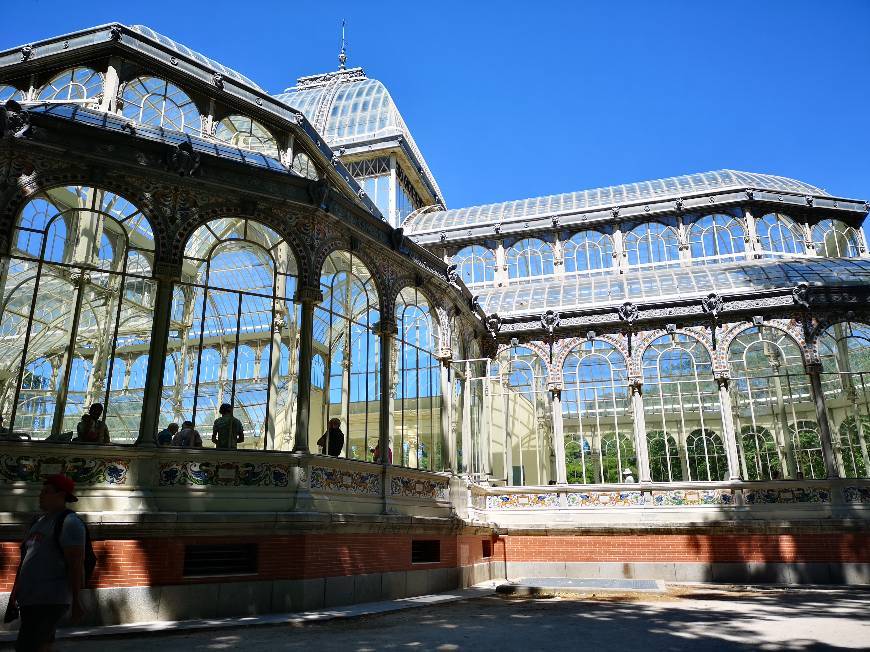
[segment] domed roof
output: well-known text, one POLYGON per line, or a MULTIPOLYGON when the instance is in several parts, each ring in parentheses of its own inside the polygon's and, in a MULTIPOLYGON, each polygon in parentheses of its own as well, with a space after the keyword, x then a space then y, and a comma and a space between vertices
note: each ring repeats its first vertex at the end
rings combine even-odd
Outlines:
POLYGON ((225 66, 214 60, 177 42, 170 38, 159 33, 144 25, 136 24, 128 27, 137 33, 160 43, 176 52, 196 61, 207 68, 211 68, 214 72, 218 72, 230 79, 241 82, 255 89, 265 93, 263 89, 249 78, 234 70, 225 66))
POLYGON ((297 85, 274 97, 278 100, 303 113, 334 150, 343 146, 395 136, 401 136, 412 151, 427 178, 440 197, 440 190, 390 93, 379 80, 367 78, 362 68, 350 68, 319 75, 304 77, 297 80, 297 85))

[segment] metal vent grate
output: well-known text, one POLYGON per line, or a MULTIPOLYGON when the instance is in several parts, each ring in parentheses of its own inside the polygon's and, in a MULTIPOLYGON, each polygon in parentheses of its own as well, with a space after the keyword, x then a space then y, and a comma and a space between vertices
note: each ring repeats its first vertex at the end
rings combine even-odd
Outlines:
POLYGON ((256 574, 258 566, 258 547, 256 543, 245 544, 199 545, 185 545, 183 576, 190 577, 256 574))
POLYGON ((440 540, 412 540, 412 564, 427 563, 436 563, 440 562, 440 540))

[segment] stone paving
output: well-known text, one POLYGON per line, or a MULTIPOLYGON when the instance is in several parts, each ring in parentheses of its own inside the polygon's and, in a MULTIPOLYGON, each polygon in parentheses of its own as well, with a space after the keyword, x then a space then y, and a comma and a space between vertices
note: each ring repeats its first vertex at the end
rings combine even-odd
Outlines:
POLYGON ((541 600, 488 597, 353 619, 146 636, 57 642, 56 651, 109 650, 123 652, 158 646, 161 652, 234 649, 368 652, 378 650, 469 650, 480 651, 539 650, 545 651, 572 650, 660 652, 678 650, 708 651, 729 650, 828 650, 867 649, 870 644, 870 592, 857 589, 804 589, 727 590, 696 588, 672 590, 667 595, 639 594, 613 594, 541 600))

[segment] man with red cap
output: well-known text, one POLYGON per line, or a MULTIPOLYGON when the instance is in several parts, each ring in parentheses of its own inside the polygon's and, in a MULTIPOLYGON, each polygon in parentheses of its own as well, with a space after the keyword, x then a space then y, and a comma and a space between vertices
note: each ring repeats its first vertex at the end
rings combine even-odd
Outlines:
POLYGON ((67 503, 76 502, 74 481, 65 475, 58 474, 46 477, 39 498, 39 505, 44 514, 31 526, 21 547, 22 557, 10 601, 15 600, 19 609, 21 621, 16 647, 17 652, 36 650, 50 650, 58 623, 69 609, 74 623, 82 617, 80 593, 83 586, 86 531, 85 525, 77 515, 66 507, 67 503))

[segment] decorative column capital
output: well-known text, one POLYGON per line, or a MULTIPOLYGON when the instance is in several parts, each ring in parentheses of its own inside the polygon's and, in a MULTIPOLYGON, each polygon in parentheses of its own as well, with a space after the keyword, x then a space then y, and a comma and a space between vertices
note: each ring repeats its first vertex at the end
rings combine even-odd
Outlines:
POLYGON ((816 376, 820 375, 823 369, 822 363, 816 360, 812 360, 805 363, 805 370, 807 374, 812 376, 816 376))
POLYGON ((398 328, 395 319, 388 318, 384 317, 377 323, 373 327, 373 331, 380 336, 395 336, 398 332, 398 328))
POLYGON ((294 298, 294 302, 304 304, 308 303, 313 304, 319 303, 323 301, 323 294, 319 288, 302 286, 298 288, 294 298))
POLYGON ((720 370, 714 370, 714 379, 720 389, 724 387, 726 390, 729 386, 731 381, 730 371, 725 369, 720 370))
POLYGON ((551 380, 553 379, 547 381, 547 387, 548 391, 552 394, 554 398, 560 398, 563 390, 563 385, 561 379, 557 380, 551 380))
POLYGON ((628 384, 630 391, 632 395, 642 395, 643 391, 643 377, 630 377, 628 384))
POLYGON ((82 270, 82 271, 75 272, 71 275, 70 280, 72 284, 76 287, 85 286, 91 283, 92 279, 91 273, 87 271, 82 270))

